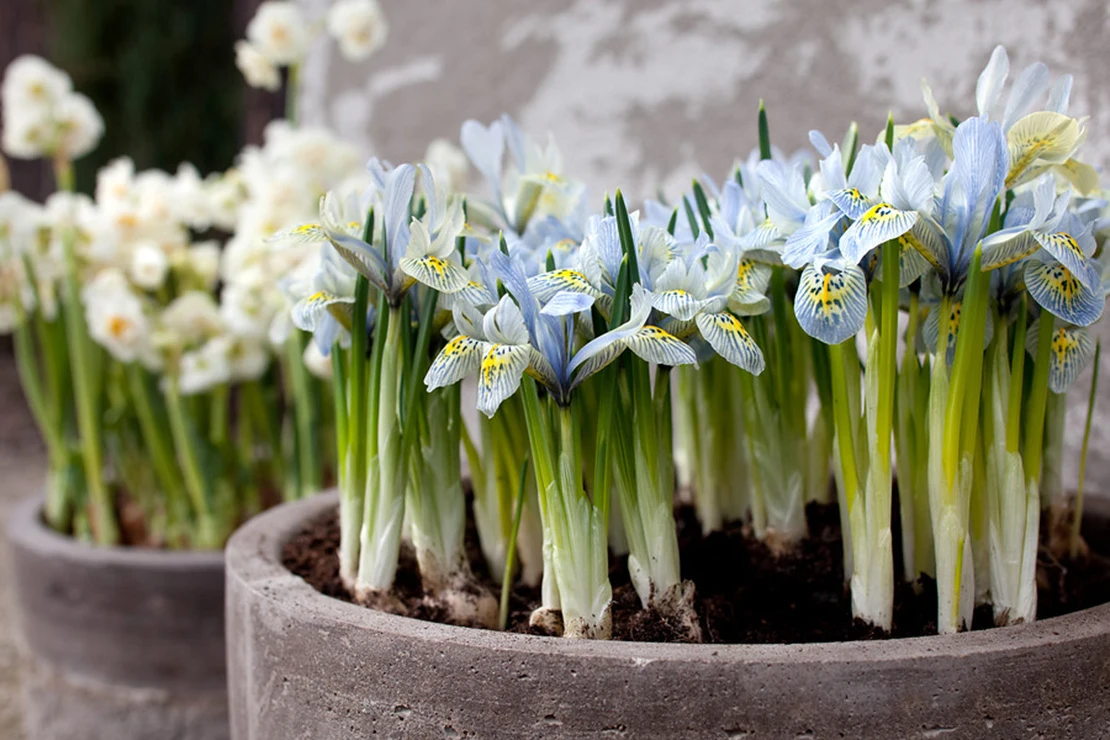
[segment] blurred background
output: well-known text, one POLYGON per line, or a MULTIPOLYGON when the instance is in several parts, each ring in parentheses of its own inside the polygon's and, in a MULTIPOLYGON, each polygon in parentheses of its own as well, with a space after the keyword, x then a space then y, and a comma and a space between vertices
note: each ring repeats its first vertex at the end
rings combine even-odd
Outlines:
MULTIPOLYGON (((367 64, 345 62, 333 44, 318 44, 303 71, 301 107, 303 122, 327 126, 362 149, 396 162, 421 158, 429 141, 439 136, 455 141, 465 118, 489 121, 507 111, 536 137, 552 132, 564 155, 567 171, 587 181, 595 198, 619 185, 636 202, 661 188, 673 196, 703 171, 718 180, 756 144, 755 114, 760 98, 766 101, 774 143, 788 152, 807 145, 806 132, 819 127, 834 140, 856 119, 866 140, 876 136, 889 110, 902 122, 924 116, 919 80, 927 76, 943 109, 962 117, 973 112, 975 80, 997 42, 1008 46, 1013 71, 1040 59, 1056 74, 1074 74, 1071 112, 1090 116, 1084 159, 1103 170, 1110 162, 1110 6, 1105 0, 824 0, 576 0, 471 0, 467 2, 380 0, 391 28, 385 45, 367 64)), ((243 144, 260 141, 264 124, 282 110, 281 95, 247 88, 234 64, 233 42, 241 37, 258 0, 3 0, 0 4, 0 67, 21 53, 41 53, 72 74, 76 88, 90 96, 105 119, 107 135, 97 150, 79 163, 78 186, 89 192, 97 168, 116 156, 130 155, 138 168, 155 166, 171 170, 189 160, 204 174, 229 167, 243 144)), ((36 486, 41 450, 20 394, 8 346, 0 354, 0 507, 36 486)), ((1104 400, 1092 433, 1088 490, 1110 492, 1110 409, 1104 400)), ((0 628, 0 738, 17 738, 10 644, 0 628)), ((54 188, 46 164, 11 162, 12 186, 39 199, 54 188)), ((1081 436, 1089 373, 1072 389, 1068 425, 1070 481, 1081 436)), ((312 17, 323 17, 329 0, 301 0, 312 17)), ((1110 363, 1105 364, 1101 387, 1110 389, 1110 363)), ((1110 341, 1105 320, 1096 333, 1110 341)))

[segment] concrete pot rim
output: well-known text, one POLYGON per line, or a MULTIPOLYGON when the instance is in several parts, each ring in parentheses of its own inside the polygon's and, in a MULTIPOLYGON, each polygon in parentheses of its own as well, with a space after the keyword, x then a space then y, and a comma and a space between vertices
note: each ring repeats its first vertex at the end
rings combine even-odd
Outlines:
POLYGON ((37 494, 22 501, 13 510, 7 523, 7 534, 11 547, 17 547, 60 562, 70 562, 76 565, 113 565, 153 571, 196 570, 222 570, 224 566, 224 551, 172 550, 122 546, 103 546, 82 542, 53 530, 42 519, 43 499, 37 494))
MULTIPOLYGON (((957 634, 872 641, 765 645, 749 644, 706 644, 700 645, 606 641, 579 641, 476 629, 434 623, 379 612, 326 596, 284 567, 281 561, 282 547, 308 523, 338 505, 338 493, 330 491, 305 500, 280 505, 251 519, 233 535, 227 546, 227 578, 260 602, 270 602, 275 610, 299 621, 311 621, 326 629, 328 624, 340 624, 378 634, 445 645, 458 644, 504 653, 590 657, 634 662, 645 665, 650 662, 743 663, 804 665, 814 663, 866 664, 885 661, 948 660, 978 653, 1017 652, 1096 638, 1110 632, 1110 603, 1030 624, 957 634)), ((1085 502, 1086 514, 1110 520, 1110 501, 1091 499, 1085 502)))

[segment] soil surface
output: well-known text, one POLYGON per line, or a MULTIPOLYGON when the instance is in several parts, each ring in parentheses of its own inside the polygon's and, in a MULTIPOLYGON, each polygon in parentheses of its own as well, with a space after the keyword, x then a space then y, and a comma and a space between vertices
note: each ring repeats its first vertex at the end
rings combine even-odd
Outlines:
MULTIPOLYGON (((810 535, 791 553, 777 557, 745 527, 738 524, 704 538, 692 507, 676 509, 683 577, 697 584, 696 606, 706 643, 797 643, 910 637, 935 634, 936 594, 932 580, 896 585, 893 631, 886 633, 852 619, 850 597, 844 582, 839 517, 835 505, 810 504, 806 510, 810 535)), ((1093 552, 1071 562, 1060 562, 1042 553, 1038 569, 1038 618, 1060 615, 1110 601, 1110 559, 1093 552)), ((337 551, 339 532, 337 513, 312 523, 284 547, 284 565, 326 595, 348 601, 352 599, 339 578, 337 551)), ((643 609, 630 582, 623 558, 612 558, 614 639, 651 642, 679 642, 684 632, 654 611, 643 609)), ((432 613, 424 602, 413 553, 403 547, 396 582, 396 592, 406 616, 441 621, 443 615, 432 613)), ((512 594, 509 630, 529 633, 528 616, 539 604, 539 590, 517 586, 512 594)), ((475 574, 496 594, 500 586, 490 581, 472 530, 468 532, 468 549, 475 574)), ((990 606, 977 608, 972 629, 993 628, 990 606)))

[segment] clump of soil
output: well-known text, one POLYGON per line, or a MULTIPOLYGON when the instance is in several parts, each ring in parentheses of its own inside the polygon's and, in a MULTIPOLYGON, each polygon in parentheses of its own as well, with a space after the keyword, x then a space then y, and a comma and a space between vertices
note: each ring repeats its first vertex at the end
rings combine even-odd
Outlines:
MULTIPOLYGON (((697 610, 705 643, 793 643, 898 638, 935 634, 936 597, 934 584, 926 578, 917 584, 900 583, 896 586, 893 630, 888 634, 852 619, 850 597, 844 580, 838 510, 835 505, 810 504, 806 509, 810 535, 791 552, 777 557, 741 523, 704 537, 692 507, 676 509, 683 578, 695 582, 697 610)), ((1092 552, 1072 562, 1059 562, 1043 553, 1038 568, 1038 618, 1056 616, 1110 601, 1110 559, 1092 552)), ((337 551, 339 536, 337 514, 333 513, 310 524, 284 547, 283 564, 324 594, 347 601, 353 600, 339 579, 337 551)), ((613 586, 613 638, 626 641, 677 642, 687 639, 688 629, 656 611, 642 609, 622 558, 611 558, 610 580, 613 586)), ((424 601, 413 552, 403 547, 394 590, 402 606, 394 610, 419 619, 442 621, 444 616, 424 601)), ((511 595, 509 630, 530 634, 529 615, 539 604, 539 591, 516 585, 511 595)), ((496 595, 501 587, 490 580, 472 527, 468 527, 468 552, 474 572, 496 595)), ((976 610, 973 629, 994 627, 989 605, 976 610)))

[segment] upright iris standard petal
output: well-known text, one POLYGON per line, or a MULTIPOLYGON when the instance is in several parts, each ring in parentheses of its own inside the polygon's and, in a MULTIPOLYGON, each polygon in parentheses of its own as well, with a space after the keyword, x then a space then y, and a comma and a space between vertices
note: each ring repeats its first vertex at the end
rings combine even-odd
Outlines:
POLYGON ((1063 265, 1058 262, 1033 259, 1026 263, 1024 274, 1025 283, 1030 294, 1041 307, 1067 322, 1079 326, 1089 326, 1101 316, 1105 303, 1105 298, 1101 291, 1087 288, 1063 265))
POLYGON ((702 336, 716 352, 729 362, 755 375, 759 375, 765 367, 765 359, 761 350, 737 318, 728 312, 700 313, 696 318, 697 327, 702 336))
POLYGON ((890 240, 905 234, 916 224, 920 217, 917 212, 898 210, 888 203, 882 202, 873 206, 849 227, 839 241, 840 250, 845 260, 857 265, 869 251, 890 240))
POLYGON ((827 344, 838 344, 855 335, 864 326, 867 310, 867 298, 866 279, 862 270, 854 264, 846 264, 838 271, 810 264, 802 271, 795 299, 795 313, 800 325, 811 336, 827 344))
POLYGON ((409 207, 413 196, 416 168, 407 163, 399 166, 389 174, 384 199, 384 220, 387 252, 389 257, 388 263, 392 266, 399 264, 402 247, 407 247, 409 239, 409 207))
POLYGON ((528 345, 492 344, 481 361, 478 377, 477 409, 491 418, 502 402, 511 396, 518 390, 523 375, 528 367, 533 349, 528 345))

